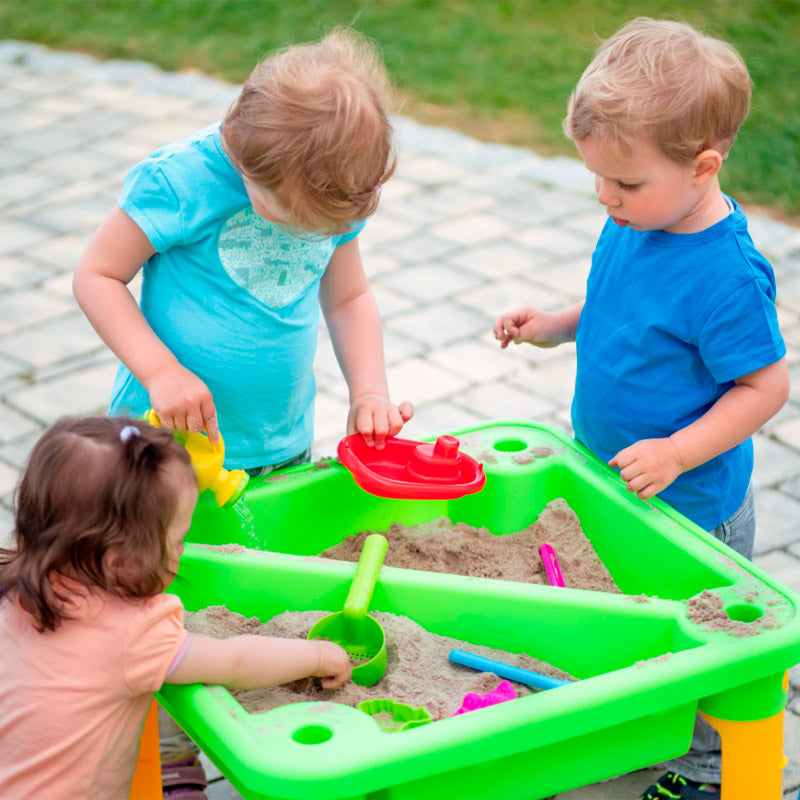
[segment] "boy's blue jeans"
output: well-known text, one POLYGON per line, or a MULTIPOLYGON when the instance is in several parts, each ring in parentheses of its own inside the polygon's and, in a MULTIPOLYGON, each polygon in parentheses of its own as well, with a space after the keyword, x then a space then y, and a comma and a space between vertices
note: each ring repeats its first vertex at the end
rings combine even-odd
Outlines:
MULTIPOLYGON (((701 717, 697 715, 689 752, 685 756, 666 762, 667 768, 691 780, 719 785, 721 778, 721 739, 716 730, 701 717)), ((744 501, 734 514, 710 533, 733 549, 747 558, 752 560, 755 532, 755 517, 753 489, 751 484, 747 491, 744 501)))

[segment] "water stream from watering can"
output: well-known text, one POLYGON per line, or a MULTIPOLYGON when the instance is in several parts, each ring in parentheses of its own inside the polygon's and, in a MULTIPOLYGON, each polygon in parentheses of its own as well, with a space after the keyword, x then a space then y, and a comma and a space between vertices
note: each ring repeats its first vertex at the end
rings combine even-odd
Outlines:
POLYGON ((256 531, 253 514, 246 503, 244 495, 233 504, 232 509, 235 513, 239 521, 240 528, 243 535, 242 540, 242 544, 249 547, 256 547, 261 543, 256 531))

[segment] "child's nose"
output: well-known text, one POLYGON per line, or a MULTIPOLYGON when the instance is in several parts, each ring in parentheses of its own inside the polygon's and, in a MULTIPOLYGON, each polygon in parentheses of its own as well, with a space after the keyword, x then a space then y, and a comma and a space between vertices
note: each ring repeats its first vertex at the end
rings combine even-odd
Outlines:
POLYGON ((596 192, 599 202, 604 205, 615 205, 617 201, 610 185, 609 182, 604 181, 600 178, 596 178, 595 183, 596 192))

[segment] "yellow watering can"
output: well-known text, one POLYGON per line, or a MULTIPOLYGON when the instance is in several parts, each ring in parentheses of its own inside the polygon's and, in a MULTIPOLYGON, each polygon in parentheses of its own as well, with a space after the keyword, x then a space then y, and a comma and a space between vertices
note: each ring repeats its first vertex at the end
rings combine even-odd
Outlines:
MULTIPOLYGON (((219 507, 231 507, 241 496, 249 482, 249 475, 242 469, 228 471, 223 467, 224 455, 224 445, 221 435, 218 445, 213 445, 204 433, 175 431, 176 439, 181 442, 190 455, 192 465, 197 477, 199 492, 210 489, 213 493, 219 507)), ((145 420, 154 426, 160 426, 160 420, 156 412, 151 409, 145 414, 145 420)))

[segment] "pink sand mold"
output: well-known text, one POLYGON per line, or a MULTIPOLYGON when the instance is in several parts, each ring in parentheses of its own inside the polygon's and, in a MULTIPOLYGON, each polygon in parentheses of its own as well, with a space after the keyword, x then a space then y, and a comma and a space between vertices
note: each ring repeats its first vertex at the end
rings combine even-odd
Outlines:
POLYGON ((503 680, 492 690, 484 694, 479 694, 475 692, 470 692, 465 695, 462 705, 452 716, 487 707, 503 702, 517 698, 516 691, 508 680, 503 680))

